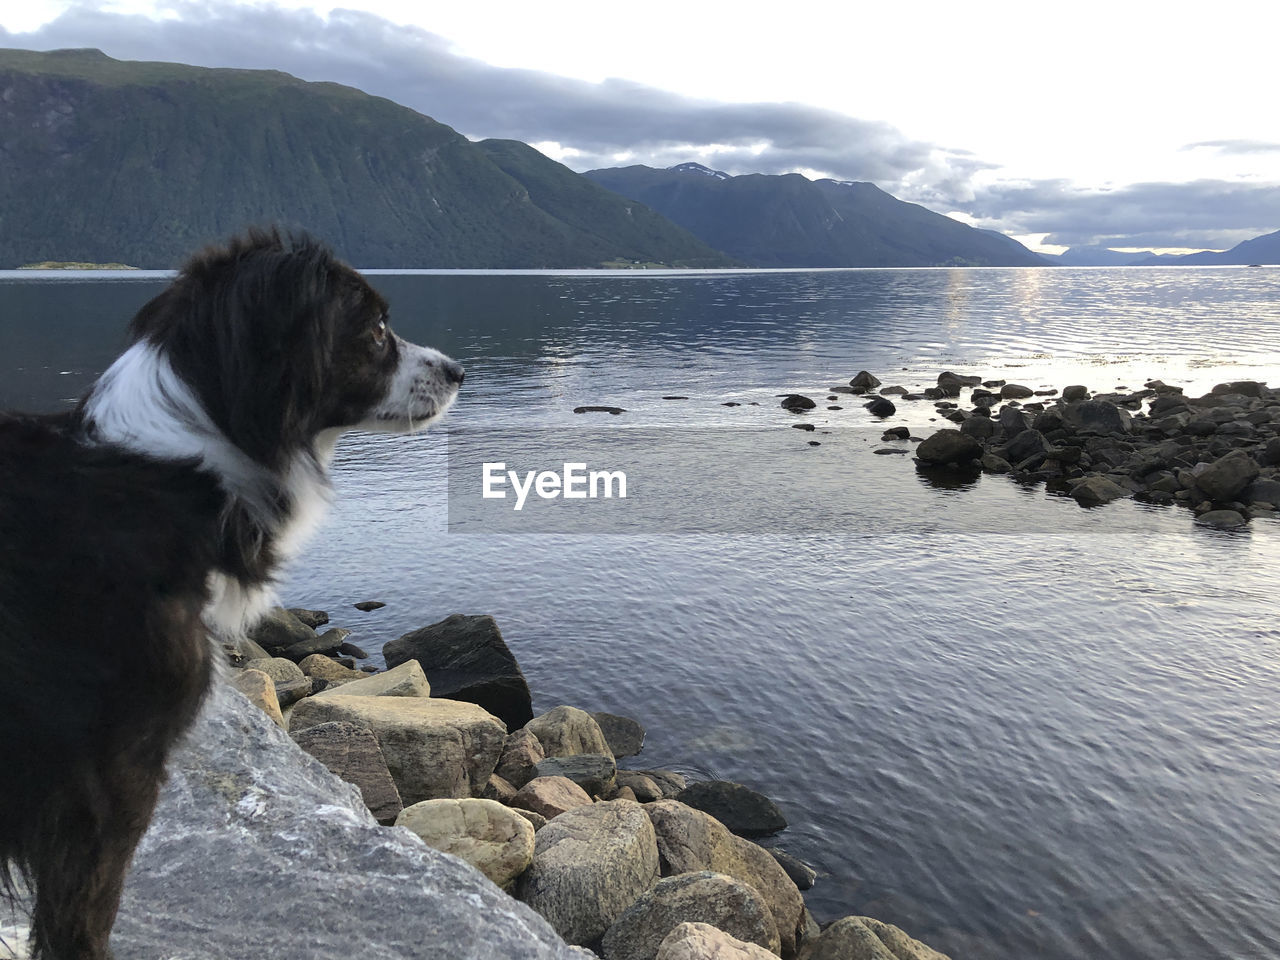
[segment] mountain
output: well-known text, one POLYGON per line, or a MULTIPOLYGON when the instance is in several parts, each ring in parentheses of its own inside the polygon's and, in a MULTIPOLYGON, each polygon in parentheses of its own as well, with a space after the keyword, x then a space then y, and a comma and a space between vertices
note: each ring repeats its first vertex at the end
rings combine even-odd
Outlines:
MULTIPOLYGON (((1280 265, 1280 230, 1244 241, 1227 251, 1203 251, 1182 256, 1161 258, 1158 262, 1163 265, 1240 265, 1261 264, 1280 265)), ((1142 265, 1153 265, 1154 261, 1144 261, 1142 265)))
POLYGON ((541 155, 495 144, 483 149, 441 123, 385 99, 333 83, 308 83, 277 71, 196 68, 180 64, 117 61, 95 50, 32 51, 0 50, 0 267, 40 261, 120 261, 143 267, 172 267, 197 247, 253 224, 275 222, 311 230, 356 265, 386 267, 589 267, 616 260, 724 266, 731 262, 674 225, 596 186, 541 155))
POLYGON ((635 166, 587 171, 586 177, 619 194, 649 206, 712 246, 756 267, 914 266, 951 265, 1044 265, 1046 261, 1008 237, 976 229, 913 204, 901 201, 869 183, 827 180, 812 181, 798 174, 731 176, 692 162, 665 169, 635 166))

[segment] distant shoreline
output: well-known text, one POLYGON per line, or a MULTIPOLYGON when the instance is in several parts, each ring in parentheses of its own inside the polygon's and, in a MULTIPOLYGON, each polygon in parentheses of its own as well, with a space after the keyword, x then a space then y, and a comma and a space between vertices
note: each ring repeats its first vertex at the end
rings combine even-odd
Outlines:
POLYGON ((137 270, 141 268, 121 263, 103 263, 60 261, 43 261, 35 263, 24 264, 15 269, 22 270, 137 270))

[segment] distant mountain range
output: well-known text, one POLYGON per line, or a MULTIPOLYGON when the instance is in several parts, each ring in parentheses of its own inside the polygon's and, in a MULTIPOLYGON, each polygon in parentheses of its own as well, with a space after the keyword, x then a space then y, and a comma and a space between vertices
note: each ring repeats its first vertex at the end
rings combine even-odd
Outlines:
POLYGON ((608 192, 520 143, 474 144, 450 128, 388 100, 332 83, 306 83, 281 72, 199 68, 176 64, 116 61, 95 50, 36 52, 0 49, 0 268, 42 261, 120 261, 143 267, 172 267, 193 250, 252 224, 270 222, 306 227, 359 267, 593 267, 612 262, 657 262, 677 266, 728 266, 735 262, 648 209, 608 192))
POLYGON ((1019 266, 1045 265, 1045 261, 1009 237, 976 229, 911 203, 902 202, 869 183, 808 179, 798 174, 732 176, 695 163, 687 163, 666 169, 637 166, 590 170, 584 176, 623 196, 642 202, 713 246, 750 265, 764 267, 929 266, 942 265, 1019 266))
MULTIPOLYGON (((1226 251, 1203 251, 1181 256, 1160 258, 1159 263, 1163 265, 1237 265, 1264 264, 1273 265, 1280 264, 1280 230, 1245 241, 1226 251)), ((1151 261, 1145 260, 1139 265, 1153 265, 1151 261)))
MULTIPOLYGON (((0 269, 38 262, 123 262, 142 267, 173 267, 194 249, 251 225, 271 222, 312 231, 358 267, 594 267, 616 265, 807 267, 972 265, 1042 266, 1051 263, 1112 263, 1118 252, 1089 248, 1046 259, 1000 233, 981 230, 893 197, 869 183, 808 179, 798 174, 732 176, 692 162, 663 170, 639 166, 576 173, 521 142, 508 140, 470 141, 446 125, 388 100, 337 84, 305 82, 278 71, 197 68, 181 64, 117 61, 96 50, 0 50, 0 269)), ((1144 263, 1280 263, 1280 231, 1222 252, 1140 261, 1144 263)))

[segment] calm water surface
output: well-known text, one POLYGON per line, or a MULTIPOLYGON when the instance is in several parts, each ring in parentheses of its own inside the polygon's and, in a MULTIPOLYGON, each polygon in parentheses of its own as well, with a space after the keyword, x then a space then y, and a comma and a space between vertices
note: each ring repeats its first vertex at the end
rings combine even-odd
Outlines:
MULTIPOLYGON (((737 457, 754 478, 776 478, 776 496, 745 501, 761 520, 718 535, 650 526, 631 534, 602 522, 584 534, 500 534, 448 524, 445 431, 411 439, 351 436, 338 451, 338 507, 284 586, 288 603, 326 608, 368 648, 453 612, 493 613, 529 679, 539 712, 562 702, 635 716, 649 727, 645 753, 631 762, 744 781, 778 799, 792 825, 774 841, 822 871, 806 902, 821 921, 854 912, 882 917, 960 959, 1280 957, 1280 610, 1275 586, 1280 524, 1256 521, 1248 533, 1228 535, 1193 528, 1188 512, 1123 502, 1096 511, 995 476, 942 488, 919 479, 906 457, 874 456, 882 426, 847 396, 828 412, 825 389, 864 369, 913 389, 931 384, 943 368, 1041 386, 1137 387, 1154 376, 1199 392, 1224 379, 1280 379, 1280 269, 821 271, 714 274, 375 275, 401 334, 442 348, 467 364, 465 392, 448 420, 455 439, 616 431, 689 439, 672 472, 695 476, 737 457), (776 395, 797 390, 819 400, 813 435, 794 430, 776 395), (572 414, 581 403, 626 407, 618 418, 572 414), (389 605, 368 615, 347 605, 370 597, 389 605)), ((49 409, 78 394, 120 348, 124 320, 164 283, 155 277, 60 279, 0 276, 1 405, 49 409)), ((932 405, 903 403, 890 422, 931 429, 932 405)), ((695 503, 710 530, 724 505, 695 503)))

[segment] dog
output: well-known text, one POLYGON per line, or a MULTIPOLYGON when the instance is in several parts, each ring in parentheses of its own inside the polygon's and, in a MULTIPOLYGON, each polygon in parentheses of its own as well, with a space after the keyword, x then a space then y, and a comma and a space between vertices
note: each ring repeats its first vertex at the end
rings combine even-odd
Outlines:
POLYGON ((131 857, 150 821, 170 751, 192 722, 211 682, 218 645, 239 638, 269 605, 282 563, 295 553, 330 499, 329 466, 338 437, 348 429, 406 433, 421 430, 444 414, 463 382, 463 367, 437 351, 401 340, 388 327, 388 303, 362 278, 315 239, 260 229, 193 256, 166 289, 140 309, 130 326, 127 350, 94 383, 74 410, 60 415, 0 415, 0 761, 7 782, 0 790, 0 892, 13 896, 19 876, 34 890, 30 948, 44 960, 101 960, 110 956, 108 942, 131 857))

